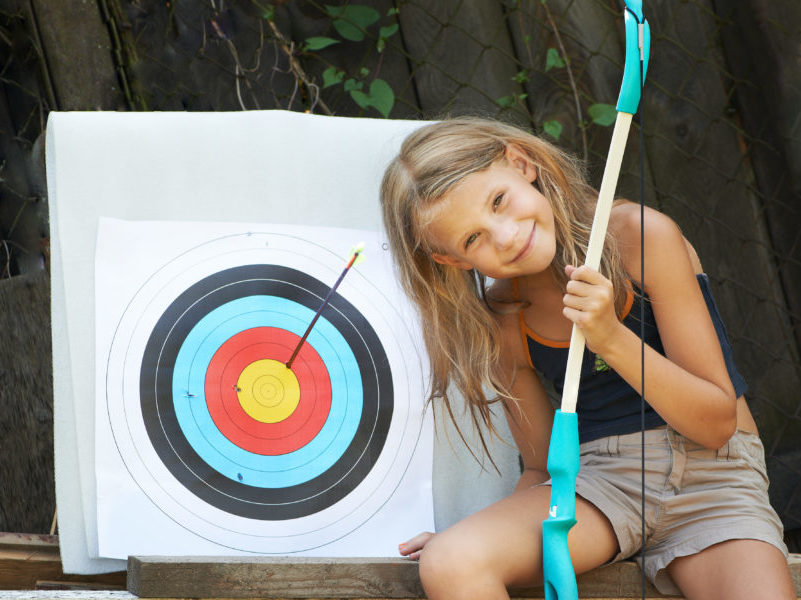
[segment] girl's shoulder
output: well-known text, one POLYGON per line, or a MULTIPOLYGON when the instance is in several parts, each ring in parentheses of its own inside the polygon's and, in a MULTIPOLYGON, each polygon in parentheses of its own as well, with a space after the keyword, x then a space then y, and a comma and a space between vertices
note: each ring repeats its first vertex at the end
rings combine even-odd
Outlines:
POLYGON ((670 260, 672 251, 687 251, 686 241, 675 221, 665 214, 646 206, 641 216, 640 205, 626 200, 617 200, 614 205, 610 215, 609 230, 615 237, 625 272, 632 274, 639 273, 641 260, 641 241, 644 237, 649 241, 645 246, 647 262, 670 260))
POLYGON ((643 217, 641 221, 641 209, 640 205, 624 199, 615 200, 610 216, 609 230, 615 234, 619 240, 626 242, 635 242, 639 245, 641 226, 644 222, 645 236, 654 235, 661 236, 674 234, 679 231, 675 221, 663 213, 648 206, 644 206, 643 217))

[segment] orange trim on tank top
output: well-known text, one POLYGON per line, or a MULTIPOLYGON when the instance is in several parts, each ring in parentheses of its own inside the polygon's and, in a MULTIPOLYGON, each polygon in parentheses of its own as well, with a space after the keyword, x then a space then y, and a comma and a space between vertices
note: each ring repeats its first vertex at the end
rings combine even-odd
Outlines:
MULTIPOLYGON (((538 334, 528 326, 525 321, 521 310, 518 314, 521 332, 526 349, 528 350, 528 346, 526 337, 529 337, 541 345, 554 348, 568 348, 571 340, 562 341, 549 339, 538 334)), ((627 286, 626 291, 626 302, 624 306, 623 313, 620 319, 621 321, 627 317, 633 305, 634 299, 634 294, 631 286, 627 286)), ((516 277, 512 282, 515 300, 519 300, 519 289, 516 277)), ((534 366, 531 360, 530 352, 527 352, 529 364, 533 369, 534 366)))

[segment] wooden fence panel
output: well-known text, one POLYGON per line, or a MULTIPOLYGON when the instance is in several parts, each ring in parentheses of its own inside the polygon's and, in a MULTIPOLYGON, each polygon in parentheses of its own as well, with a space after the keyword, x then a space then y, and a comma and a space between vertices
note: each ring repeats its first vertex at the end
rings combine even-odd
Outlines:
POLYGON ((48 531, 54 516, 55 496, 52 436, 53 432, 53 403, 49 300, 49 274, 43 270, 33 273, 0 280, 0 521, 0 531, 48 531))
POLYGON ((659 42, 653 53, 654 69, 649 75, 651 88, 646 109, 651 116, 646 145, 655 184, 664 210, 675 218, 695 247, 711 275, 716 298, 735 344, 735 353, 739 367, 750 383, 749 398, 769 452, 782 450, 775 447, 776 437, 787 425, 787 416, 797 412, 801 388, 794 360, 798 352, 788 334, 785 303, 758 199, 752 191, 752 172, 742 150, 737 128, 725 119, 729 98, 719 67, 723 57, 709 41, 715 39, 715 22, 711 5, 662 3, 650 6, 649 19, 662 38, 672 40, 659 42))
POLYGON ((761 207, 766 217, 773 247, 774 260, 778 265, 785 297, 792 315, 792 323, 796 344, 801 344, 801 234, 798 224, 801 218, 801 119, 798 114, 801 103, 801 47, 801 3, 794 0, 754 0, 747 2, 732 0, 715 0, 715 7, 723 23, 722 40, 735 91, 734 99, 745 130, 744 141, 755 172, 761 207), (745 27, 746 23, 758 26, 745 27))
POLYGON ((56 101, 56 108, 60 110, 120 110, 126 108, 124 96, 120 88, 117 72, 113 61, 112 46, 107 26, 103 21, 99 2, 54 2, 46 0, 30 0, 48 72, 51 79, 56 101))
POLYGON ((449 0, 438 2, 405 2, 399 14, 405 45, 411 60, 421 111, 425 116, 436 117, 446 114, 478 113, 490 116, 497 116, 502 110, 497 101, 501 98, 521 93, 522 89, 513 79, 515 75, 514 52, 501 5, 494 0, 477 0, 469 2, 449 0))

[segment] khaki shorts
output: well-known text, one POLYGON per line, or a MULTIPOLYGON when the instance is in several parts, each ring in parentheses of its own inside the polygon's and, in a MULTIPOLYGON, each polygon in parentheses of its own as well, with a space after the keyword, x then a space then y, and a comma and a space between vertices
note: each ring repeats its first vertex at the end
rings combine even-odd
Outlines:
MULTIPOLYGON (((668 427, 645 431, 645 527, 646 541, 645 574, 663 594, 680 593, 665 569, 675 558, 695 554, 715 544, 731 539, 756 539, 772 544, 788 555, 783 540, 781 522, 769 502, 763 445, 757 435, 739 430, 720 450, 710 450, 689 440, 668 427)), ((641 540, 641 432, 607 437, 581 445, 581 467, 576 484, 576 493, 600 509, 611 520, 621 551, 612 562, 634 556, 638 563, 641 540)))

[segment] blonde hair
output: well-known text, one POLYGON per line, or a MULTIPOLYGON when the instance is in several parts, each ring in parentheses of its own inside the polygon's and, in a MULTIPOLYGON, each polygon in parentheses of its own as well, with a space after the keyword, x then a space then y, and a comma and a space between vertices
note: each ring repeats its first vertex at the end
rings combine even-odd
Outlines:
MULTIPOLYGON (((453 412, 447 391, 451 381, 466 400, 472 422, 477 426, 480 422, 492 428, 489 405, 498 400, 513 400, 499 373, 500 351, 499 326, 487 298, 485 277, 476 271, 443 265, 434 261, 426 229, 434 205, 465 177, 504 160, 507 147, 513 145, 525 151, 539 172, 534 184, 550 203, 555 218, 556 254, 551 266, 552 274, 564 289, 567 279, 564 266, 584 264, 597 192, 586 183, 582 166, 577 160, 545 141, 529 133, 498 121, 476 118, 457 118, 423 126, 405 139, 398 154, 386 168, 381 187, 381 200, 384 222, 404 290, 417 306, 423 322, 423 335, 431 365, 431 388, 427 403, 439 398, 452 420, 453 412), (492 399, 483 390, 489 388, 492 399)), ((620 312, 624 300, 625 274, 613 242, 607 241, 600 271, 612 281, 616 291, 616 306, 620 312)), ((486 451, 485 439, 480 435, 482 445, 486 451)))

